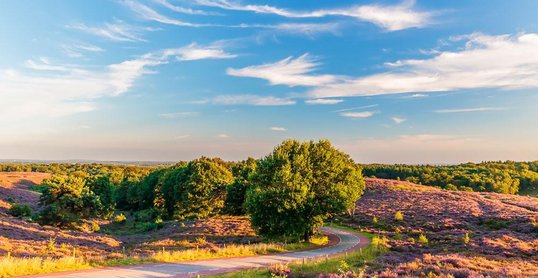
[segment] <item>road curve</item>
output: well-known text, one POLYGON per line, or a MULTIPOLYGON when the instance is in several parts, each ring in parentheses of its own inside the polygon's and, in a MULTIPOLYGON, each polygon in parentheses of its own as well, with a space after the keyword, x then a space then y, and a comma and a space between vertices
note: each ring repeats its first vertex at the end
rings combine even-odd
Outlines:
POLYGON ((162 263, 120 267, 112 267, 100 269, 94 269, 82 271, 56 273, 52 274, 42 275, 32 277, 52 277, 85 278, 139 278, 162 277, 197 277, 197 275, 203 275, 223 273, 245 269, 270 266, 275 264, 331 256, 367 246, 370 242, 367 237, 336 228, 323 227, 321 228, 324 233, 338 237, 337 243, 321 248, 302 251, 282 253, 278 254, 242 257, 227 258, 190 261, 174 263, 162 263))

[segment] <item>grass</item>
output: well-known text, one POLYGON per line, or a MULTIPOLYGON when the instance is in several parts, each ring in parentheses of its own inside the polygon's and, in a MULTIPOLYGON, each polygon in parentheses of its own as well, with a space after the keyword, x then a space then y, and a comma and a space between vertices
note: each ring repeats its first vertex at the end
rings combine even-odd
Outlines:
MULTIPOLYGON (((326 274, 333 273, 342 274, 349 271, 359 273, 366 267, 366 263, 372 261, 382 254, 386 252, 386 248, 384 244, 386 240, 367 233, 363 233, 345 226, 330 224, 329 226, 351 231, 357 233, 359 233, 371 239, 372 243, 366 247, 347 254, 331 258, 322 258, 310 261, 303 264, 302 262, 290 263, 287 267, 295 277, 316 277, 320 274, 326 274)), ((252 277, 276 277, 271 273, 270 268, 260 268, 262 269, 247 270, 210 276, 216 278, 229 278, 252 277)))
POLYGON ((210 249, 200 248, 177 251, 169 251, 163 250, 147 257, 126 256, 121 258, 98 260, 87 260, 81 257, 77 258, 71 256, 59 258, 44 258, 40 257, 24 258, 11 257, 11 256, 0 257, 0 278, 54 272, 86 269, 96 267, 115 266, 162 262, 172 262, 233 257, 259 255, 276 253, 304 249, 324 245, 328 243, 328 238, 322 235, 314 237, 311 243, 293 243, 289 244, 271 243, 264 243, 245 245, 232 244, 221 248, 216 248, 210 249))
POLYGON ((7 256, 0 258, 0 278, 9 277, 27 275, 64 271, 79 270, 91 268, 90 264, 83 259, 82 258, 66 257, 56 259, 35 257, 31 258, 18 258, 7 256))

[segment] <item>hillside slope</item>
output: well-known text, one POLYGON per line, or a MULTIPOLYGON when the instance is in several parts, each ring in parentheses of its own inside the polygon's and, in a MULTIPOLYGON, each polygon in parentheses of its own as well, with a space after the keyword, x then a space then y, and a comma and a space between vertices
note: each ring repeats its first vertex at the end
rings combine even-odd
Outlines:
POLYGON ((436 188, 391 180, 375 179, 366 179, 367 187, 364 195, 357 203, 355 217, 345 219, 351 224, 387 237, 391 251, 371 266, 368 272, 380 274, 384 277, 407 275, 416 276, 432 274, 451 275, 456 277, 509 276, 517 277, 538 276, 538 198, 491 193, 479 193, 443 190, 436 188), (403 220, 397 222, 395 215, 397 211, 403 212, 403 220), (419 235, 424 235, 429 243, 420 242, 419 235), (377 224, 372 223, 374 215, 378 220, 377 224), (468 244, 464 239, 467 232, 469 236, 468 244))

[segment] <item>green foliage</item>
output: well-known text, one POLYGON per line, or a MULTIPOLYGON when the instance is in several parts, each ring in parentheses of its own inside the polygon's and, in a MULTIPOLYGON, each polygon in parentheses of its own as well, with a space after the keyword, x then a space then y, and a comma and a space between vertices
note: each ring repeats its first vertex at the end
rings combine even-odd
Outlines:
POLYGON ((183 218, 202 218, 214 214, 219 213, 223 207, 226 196, 226 186, 233 182, 233 176, 221 159, 211 159, 204 157, 189 162, 186 166, 177 168, 167 174, 163 183, 161 190, 164 198, 166 211, 168 212, 168 217, 183 218))
POLYGON ((276 147, 272 153, 259 161, 255 172, 251 178, 251 184, 247 192, 245 207, 251 215, 252 225, 263 235, 271 237, 285 237, 291 240, 303 239, 308 241, 317 227, 321 226, 326 218, 345 211, 353 207, 357 199, 362 195, 364 188, 364 182, 360 170, 348 155, 333 148, 329 142, 325 140, 317 142, 300 142, 293 140, 289 140, 276 147))
POLYGON ((423 165, 386 165, 378 164, 364 165, 363 171, 365 175, 381 178, 396 179, 401 178, 411 182, 440 187, 452 190, 471 191, 489 191, 493 192, 514 194, 520 191, 525 192, 531 191, 534 188, 538 188, 538 161, 532 162, 517 162, 508 161, 504 162, 486 162, 478 164, 470 163, 458 165, 443 166, 423 165))
POLYGON ((87 219, 98 216, 104 209, 98 196, 87 188, 83 179, 72 176, 66 177, 58 176, 54 176, 50 179, 44 180, 43 184, 47 186, 40 198, 40 203, 43 208, 38 217, 38 221, 42 224, 57 226, 70 226, 73 224, 78 223, 83 219, 87 219))
POLYGON ((397 211, 395 214, 394 219, 397 221, 402 221, 404 220, 404 216, 402 212, 401 211, 397 211))
POLYGON ((504 220, 493 218, 482 218, 479 220, 479 224, 483 226, 487 227, 490 229, 497 230, 505 228, 508 226, 508 222, 504 220))
POLYGON ((233 215, 242 215, 246 213, 244 206, 245 199, 247 190, 250 184, 249 182, 249 178, 254 172, 256 168, 256 160, 252 158, 248 158, 247 160, 240 162, 232 167, 232 172, 234 176, 234 182, 226 187, 227 195, 224 207, 224 212, 233 215))
POLYGON ((103 217, 107 217, 107 218, 111 216, 114 210, 115 205, 113 195, 114 189, 109 177, 107 176, 96 176, 86 180, 86 184, 87 188, 97 196, 98 196, 101 203, 101 210, 97 212, 98 215, 103 217))
POLYGON ((18 217, 27 217, 31 216, 32 212, 32 208, 29 205, 25 204, 14 204, 9 208, 8 212, 13 216, 18 217))

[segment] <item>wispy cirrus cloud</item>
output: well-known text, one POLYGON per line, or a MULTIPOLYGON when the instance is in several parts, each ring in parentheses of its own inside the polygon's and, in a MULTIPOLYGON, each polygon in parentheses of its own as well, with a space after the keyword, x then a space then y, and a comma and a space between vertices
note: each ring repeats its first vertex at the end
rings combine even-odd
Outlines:
POLYGON ((371 117, 376 113, 369 111, 365 111, 363 112, 341 112, 340 115, 344 117, 353 118, 367 118, 371 117))
POLYGON ((475 108, 468 108, 448 109, 443 109, 433 111, 436 113, 463 113, 478 112, 497 111, 507 110, 507 108, 503 107, 477 107, 475 108))
POLYGON ((227 10, 248 11, 263 14, 271 14, 289 18, 317 18, 331 16, 337 16, 350 17, 365 22, 369 22, 389 31, 396 31, 411 28, 419 28, 427 26, 431 22, 432 14, 433 13, 415 10, 415 1, 405 1, 397 5, 357 5, 343 8, 323 9, 308 11, 294 11, 267 5, 263 5, 243 4, 226 0, 196 0, 198 4, 227 10))
POLYGON ((188 61, 206 59, 228 59, 237 57, 237 55, 229 53, 220 48, 216 45, 202 46, 195 43, 191 43, 190 45, 180 48, 174 49, 170 49, 166 51, 165 55, 170 55, 176 56, 177 59, 181 61, 188 61))
POLYGON ((316 60, 307 53, 299 57, 295 58, 291 57, 291 56, 277 62, 245 67, 238 69, 228 68, 226 71, 227 74, 232 76, 258 78, 267 80, 273 85, 302 86, 319 86, 332 83, 336 81, 337 77, 333 75, 319 74, 321 75, 310 74, 316 70, 319 64, 316 60))
POLYGON ((244 95, 222 95, 214 98, 208 102, 219 105, 243 105, 266 106, 281 106, 292 105, 296 104, 296 101, 291 99, 286 98, 282 98, 271 96, 244 95))
POLYGON ((282 132, 287 131, 287 129, 283 127, 271 127, 270 130, 278 132, 282 132))
POLYGON ((98 46, 86 43, 76 42, 75 43, 65 44, 61 45, 61 47, 64 51, 69 57, 78 58, 83 57, 85 52, 96 53, 104 52, 105 50, 102 48, 98 46))
POLYGON ((175 5, 166 0, 152 0, 157 3, 158 3, 167 8, 173 11, 186 14, 195 15, 215 15, 218 13, 214 13, 201 10, 197 10, 189 8, 187 8, 175 5))
POLYGON ((143 28, 130 25, 120 20, 116 20, 112 23, 105 23, 99 26, 90 26, 83 23, 76 23, 65 26, 70 29, 74 29, 78 30, 97 36, 113 41, 120 42, 128 42, 145 41, 141 36, 145 31, 149 31, 154 30, 149 28, 143 28))
POLYGON ((328 105, 332 105, 336 104, 341 103, 345 100, 341 99, 310 99, 303 101, 307 104, 311 104, 328 105))
MULTIPOLYGON (((7 108, 0 110, 0 118, 10 123, 16 123, 28 118, 37 117, 41 118, 56 117, 91 111, 97 109, 96 99, 119 96, 130 90, 141 77, 154 72, 151 68, 168 63, 173 60, 183 61, 188 60, 214 59, 216 55, 221 58, 224 52, 214 52, 198 54, 192 52, 194 48, 190 46, 147 53, 134 58, 117 63, 106 65, 100 68, 92 67, 88 68, 76 65, 56 64, 44 57, 27 60, 24 65, 32 72, 22 72, 12 69, 0 69, 0 97, 7 108)), ((282 99, 267 97, 258 99, 251 97, 242 100, 259 105, 277 105, 286 102, 282 99)), ((161 114, 161 117, 174 118, 193 116, 195 112, 180 112, 176 113, 161 114)))
POLYGON ((414 95, 418 97, 428 92, 432 92, 484 88, 512 89, 531 88, 538 88, 538 34, 534 33, 510 35, 491 36, 477 33, 452 39, 465 42, 464 50, 442 52, 428 59, 420 59, 402 60, 387 64, 390 70, 386 72, 362 77, 344 77, 341 82, 334 82, 323 86, 319 86, 308 93, 308 97, 319 98, 354 96, 367 96, 389 94, 412 93, 421 93, 414 95))
POLYGON ((143 18, 147 20, 154 21, 161 23, 179 26, 192 27, 200 27, 204 25, 198 24, 187 22, 182 21, 168 17, 147 6, 136 1, 128 0, 122 0, 119 2, 129 8, 143 18))

